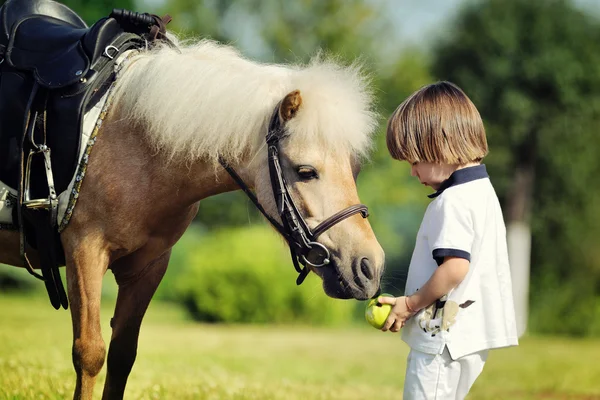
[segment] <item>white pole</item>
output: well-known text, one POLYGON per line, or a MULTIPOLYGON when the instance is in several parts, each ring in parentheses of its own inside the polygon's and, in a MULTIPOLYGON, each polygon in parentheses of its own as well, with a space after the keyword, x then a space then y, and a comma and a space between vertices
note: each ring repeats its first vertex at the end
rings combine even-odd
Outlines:
POLYGON ((530 266, 531 244, 531 230, 528 224, 521 222, 510 222, 507 226, 507 241, 511 273, 516 320, 518 336, 521 337, 525 332, 527 328, 528 309, 529 299, 530 266))

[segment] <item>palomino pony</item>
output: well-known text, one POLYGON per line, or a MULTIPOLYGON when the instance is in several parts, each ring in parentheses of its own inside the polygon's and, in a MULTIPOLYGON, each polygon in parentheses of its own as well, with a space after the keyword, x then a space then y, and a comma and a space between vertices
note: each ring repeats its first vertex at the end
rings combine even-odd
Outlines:
MULTIPOLYGON (((267 65, 248 61, 232 48, 204 40, 192 44, 162 45, 135 53, 123 61, 95 136, 91 141, 82 183, 61 223, 61 239, 65 253, 67 288, 73 324, 73 361, 77 376, 75 399, 91 399, 96 378, 106 359, 106 347, 101 335, 100 310, 102 277, 110 268, 119 287, 107 363, 107 375, 103 395, 105 399, 122 398, 136 354, 140 325, 151 299, 166 270, 172 248, 190 224, 203 198, 239 189, 239 180, 256 192, 256 200, 276 227, 298 228, 298 215, 307 230, 319 231, 317 247, 325 249, 327 257, 302 263, 322 278, 324 291, 333 298, 369 299, 378 293, 385 256, 364 214, 364 206, 356 208, 359 200, 355 183, 362 159, 367 155, 376 123, 368 81, 359 68, 319 59, 306 66, 267 65), (281 199, 274 196, 272 168, 279 168, 280 183, 276 190, 289 192, 281 199), (265 144, 265 135, 275 133, 278 139, 276 146, 265 144), (298 214, 282 214, 283 209, 292 207, 298 214), (234 179, 223 165, 235 174, 234 179)), ((23 267, 19 252, 19 236, 16 231, 0 230, 0 262, 23 267)))

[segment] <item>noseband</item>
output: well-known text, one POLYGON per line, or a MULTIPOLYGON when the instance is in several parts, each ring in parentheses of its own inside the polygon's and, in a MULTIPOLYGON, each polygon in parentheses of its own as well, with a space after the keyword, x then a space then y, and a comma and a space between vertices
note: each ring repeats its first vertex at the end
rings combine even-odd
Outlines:
POLYGON ((282 222, 280 223, 266 212, 255 195, 236 172, 221 157, 219 161, 240 187, 247 195, 257 208, 270 222, 288 242, 294 266, 299 275, 296 281, 297 285, 301 284, 309 273, 309 266, 316 267, 321 267, 330 263, 330 252, 328 248, 316 240, 320 235, 338 223, 355 214, 360 213, 364 218, 368 217, 368 209, 365 205, 359 204, 351 206, 340 211, 323 221, 311 230, 296 206, 292 198, 282 170, 279 157, 280 149, 280 141, 285 138, 288 134, 282 125, 278 114, 279 104, 274 111, 270 121, 266 138, 268 149, 268 162, 272 189, 276 204, 278 214, 282 222))

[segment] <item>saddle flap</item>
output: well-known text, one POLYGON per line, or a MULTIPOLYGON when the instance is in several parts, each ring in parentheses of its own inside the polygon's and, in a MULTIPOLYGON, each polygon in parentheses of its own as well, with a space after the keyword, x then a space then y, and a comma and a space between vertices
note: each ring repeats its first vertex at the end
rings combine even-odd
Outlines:
POLYGON ((6 53, 6 61, 15 68, 32 71, 35 79, 43 87, 55 89, 67 86, 76 82, 87 74, 91 62, 82 45, 82 39, 89 30, 78 28, 64 21, 48 16, 35 15, 23 19, 14 25, 6 53))

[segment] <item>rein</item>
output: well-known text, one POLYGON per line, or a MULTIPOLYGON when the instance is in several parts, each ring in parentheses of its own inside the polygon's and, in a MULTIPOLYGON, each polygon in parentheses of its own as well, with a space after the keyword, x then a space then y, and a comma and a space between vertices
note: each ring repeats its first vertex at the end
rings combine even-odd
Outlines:
POLYGON ((269 125, 266 140, 268 148, 268 162, 272 189, 281 223, 267 213, 249 187, 231 166, 220 157, 219 162, 251 200, 257 208, 287 241, 289 246, 294 267, 299 275, 296 281, 297 286, 302 283, 310 271, 310 267, 322 267, 330 263, 330 251, 326 246, 318 242, 317 238, 323 233, 338 223, 359 212, 364 218, 368 218, 368 209, 365 205, 357 204, 346 208, 336 213, 323 221, 311 230, 296 206, 292 198, 282 170, 279 157, 280 149, 280 142, 288 135, 282 126, 278 114, 279 104, 273 112, 269 125))

